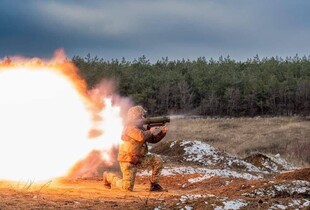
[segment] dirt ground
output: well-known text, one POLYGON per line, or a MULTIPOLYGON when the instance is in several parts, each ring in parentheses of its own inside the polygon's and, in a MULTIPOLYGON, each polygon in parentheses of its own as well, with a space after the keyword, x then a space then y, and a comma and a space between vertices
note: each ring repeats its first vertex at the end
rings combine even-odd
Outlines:
POLYGON ((232 200, 237 201, 246 201, 247 205, 236 209, 267 209, 278 204, 287 204, 292 203, 292 199, 299 200, 304 205, 299 205, 298 209, 309 209, 307 202, 309 198, 309 189, 305 192, 297 194, 282 193, 269 196, 257 193, 259 189, 269 189, 277 184, 290 184, 294 179, 303 180, 309 180, 310 168, 306 168, 288 172, 281 174, 274 178, 257 180, 248 180, 237 178, 211 177, 200 182, 190 183, 187 180, 203 176, 200 174, 183 174, 167 176, 163 176, 161 184, 168 189, 168 192, 149 193, 148 176, 137 176, 134 192, 124 192, 117 189, 107 189, 103 187, 102 181, 99 177, 90 179, 78 179, 70 180, 65 178, 39 184, 8 182, 4 181, 0 182, 0 210, 13 209, 115 209, 213 209, 217 206, 222 207, 224 201, 232 200))
MULTIPOLYGON (((33 209, 142 209, 162 210, 179 209, 185 210, 198 209, 213 209, 217 210, 240 209, 310 209, 310 167, 301 168, 293 166, 285 161, 280 155, 270 155, 259 153, 254 153, 245 158, 235 157, 226 152, 213 147, 203 141, 192 140, 192 141, 183 140, 170 142, 162 145, 161 151, 169 150, 169 156, 161 155, 164 161, 164 167, 161 178, 161 185, 169 191, 165 192, 149 192, 150 170, 138 170, 134 192, 125 192, 118 189, 107 189, 103 187, 102 175, 103 171, 112 170, 118 171, 116 164, 109 166, 104 162, 100 163, 98 153, 93 153, 74 167, 74 173, 70 173, 66 178, 60 178, 40 183, 34 183, 30 181, 26 183, 18 182, 0 181, 0 210, 33 209), (97 167, 88 167, 98 162, 97 167)), ((112 157, 116 155, 112 152, 112 157)))

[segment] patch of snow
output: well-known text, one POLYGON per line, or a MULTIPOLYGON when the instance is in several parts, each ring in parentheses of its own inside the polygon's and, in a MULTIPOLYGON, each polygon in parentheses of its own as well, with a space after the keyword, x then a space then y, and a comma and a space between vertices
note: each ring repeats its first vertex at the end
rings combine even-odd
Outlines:
POLYGON ((213 209, 216 210, 222 210, 224 209, 220 206, 217 206, 213 209))
POLYGON ((299 194, 308 195, 310 196, 310 182, 306 181, 298 180, 294 181, 290 182, 292 183, 282 183, 273 185, 268 188, 259 188, 254 191, 254 194, 249 194, 249 198, 250 197, 257 195, 262 197, 263 196, 269 196, 274 197, 278 195, 288 194, 291 195, 299 194))
POLYGON ((185 195, 182 195, 180 199, 181 202, 184 203, 188 200, 194 200, 200 198, 206 198, 207 196, 208 195, 194 194, 189 194, 185 195))
POLYGON ((278 169, 278 165, 273 162, 272 162, 268 160, 265 161, 261 164, 266 168, 272 171, 276 172, 280 171, 278 169))
POLYGON ((235 200, 224 202, 224 209, 238 209, 242 207, 247 206, 247 204, 244 200, 240 199, 236 199, 238 200, 235 200))
POLYGON ((238 166, 245 167, 247 171, 251 172, 268 174, 269 173, 268 171, 264 171, 255 166, 254 165, 242 160, 236 159, 228 158, 227 162, 229 163, 226 163, 230 166, 236 165, 238 166))
POLYGON ((283 210, 287 209, 287 207, 281 204, 275 204, 269 208, 270 210, 275 209, 283 209, 283 210))
POLYGON ((192 141, 188 141, 184 140, 180 143, 180 146, 183 146, 184 148, 185 154, 192 155, 216 155, 217 153, 214 147, 211 146, 207 144, 197 140, 192 141), (186 146, 187 144, 188 146, 186 146), (185 145, 186 147, 184 147, 185 145))
MULTIPOLYGON (((208 144, 205 143, 201 141, 195 140, 191 141, 187 140, 184 140, 180 142, 180 146, 183 147, 184 151, 185 151, 183 159, 188 162, 195 162, 204 165, 209 165, 216 166, 220 165, 225 167, 226 168, 234 168, 232 167, 236 166, 239 168, 243 168, 245 170, 249 172, 259 173, 263 173, 268 174, 269 172, 261 169, 247 162, 228 155, 221 152, 208 144)), ((174 142, 173 146, 171 143, 170 147, 172 147, 176 144, 174 142)))
POLYGON ((240 195, 243 195, 241 196, 250 197, 255 197, 255 195, 251 193, 244 193, 240 195))
POLYGON ((279 192, 287 192, 291 195, 295 193, 300 194, 308 193, 310 197, 310 183, 306 181, 298 180, 294 181, 293 180, 291 184, 284 184, 274 185, 275 189, 279 192))
POLYGON ((188 179, 189 184, 190 183, 193 183, 200 182, 213 176, 207 174, 201 177, 194 178, 188 179))
MULTIPOLYGON (((181 203, 177 203, 176 205, 184 204, 185 203, 189 200, 191 201, 194 200, 202 198, 211 197, 213 197, 213 195, 209 195, 193 194, 188 194, 186 195, 181 195, 180 200, 181 203)), ((186 205, 184 208, 187 210, 188 209, 194 209, 190 206, 186 205)))
POLYGON ((245 206, 247 206, 247 204, 244 200, 240 199, 235 200, 227 201, 223 202, 224 206, 222 207, 223 206, 218 206, 214 209, 217 210, 236 210, 241 208, 245 206))
POLYGON ((284 170, 291 170, 298 169, 297 167, 293 166, 286 162, 286 160, 282 159, 279 154, 274 156, 268 155, 266 156, 268 157, 274 162, 277 164, 282 166, 284 170))
POLYGON ((306 207, 310 206, 310 200, 306 200, 305 204, 304 202, 302 206, 306 207))
POLYGON ((310 200, 304 199, 302 200, 292 200, 291 203, 288 204, 288 207, 292 207, 299 208, 308 207, 310 204, 310 200))
MULTIPOLYGON (((249 180, 255 180, 263 178, 260 176, 255 176, 248 173, 239 173, 231 170, 223 169, 224 170, 218 169, 197 168, 195 168, 190 166, 188 167, 168 167, 163 169, 161 174, 163 175, 161 176, 169 176, 179 174, 193 174, 197 173, 204 174, 204 176, 202 179, 210 178, 212 176, 228 177, 241 178, 249 180)), ((148 170, 142 170, 137 173, 137 175, 142 176, 150 176, 152 171, 148 170)), ((193 183, 197 179, 194 179, 190 181, 193 183)))
MULTIPOLYGON (((184 208, 186 209, 184 210, 190 210, 194 209, 190 206, 186 205, 184 208)), ((182 209, 183 209, 183 208, 182 207, 182 209)))
POLYGON ((175 145, 177 141, 173 141, 170 145, 170 149, 171 148, 175 145))
POLYGON ((288 204, 289 207, 298 206, 302 205, 301 204, 301 201, 299 200, 292 200, 291 203, 288 204))

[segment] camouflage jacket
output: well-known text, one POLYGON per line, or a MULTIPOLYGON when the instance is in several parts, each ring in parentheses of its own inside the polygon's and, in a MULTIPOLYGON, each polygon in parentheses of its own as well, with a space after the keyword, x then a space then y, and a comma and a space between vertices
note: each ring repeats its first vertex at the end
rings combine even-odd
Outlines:
POLYGON ((156 143, 163 139, 164 138, 166 134, 161 131, 158 134, 154 135, 150 131, 146 129, 142 126, 129 125, 124 128, 122 135, 122 141, 119 147, 118 161, 123 162, 129 162, 133 164, 138 164, 142 157, 143 158, 148 152, 148 148, 147 143, 156 143))

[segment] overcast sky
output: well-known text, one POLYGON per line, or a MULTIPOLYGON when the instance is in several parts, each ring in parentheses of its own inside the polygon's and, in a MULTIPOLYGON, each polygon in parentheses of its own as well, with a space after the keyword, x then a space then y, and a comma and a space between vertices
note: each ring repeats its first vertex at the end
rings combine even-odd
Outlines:
POLYGON ((165 57, 174 60, 183 58, 192 60, 201 57, 217 59, 221 56, 227 56, 240 61, 253 57, 257 54, 261 57, 279 56, 283 58, 288 56, 303 55, 309 56, 310 44, 310 1, 306 0, 157 0, 126 0, 122 1, 114 0, 62 0, 0 0, 0 57, 17 55, 47 58, 51 57, 56 49, 63 48, 66 52, 69 59, 76 55, 84 57, 88 54, 109 60, 113 58, 121 59, 123 56, 127 60, 131 61, 144 55, 153 62, 165 57))

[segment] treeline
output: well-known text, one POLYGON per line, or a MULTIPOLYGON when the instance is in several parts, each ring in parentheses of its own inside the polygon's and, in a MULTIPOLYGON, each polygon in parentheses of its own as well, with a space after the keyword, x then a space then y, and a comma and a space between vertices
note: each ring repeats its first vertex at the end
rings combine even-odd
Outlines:
POLYGON ((118 93, 131 98, 136 104, 140 104, 146 107, 152 115, 184 113, 215 116, 245 116, 268 115, 310 115, 310 57, 289 57, 285 59, 274 57, 261 59, 257 56, 244 62, 234 60, 228 57, 221 57, 217 60, 207 60, 203 57, 193 60, 176 60, 170 61, 167 57, 152 64, 145 56, 131 61, 113 59, 109 61, 88 55, 85 59, 75 55, 72 60, 79 67, 79 73, 86 81, 90 89, 104 79, 113 79, 117 85, 118 93))

